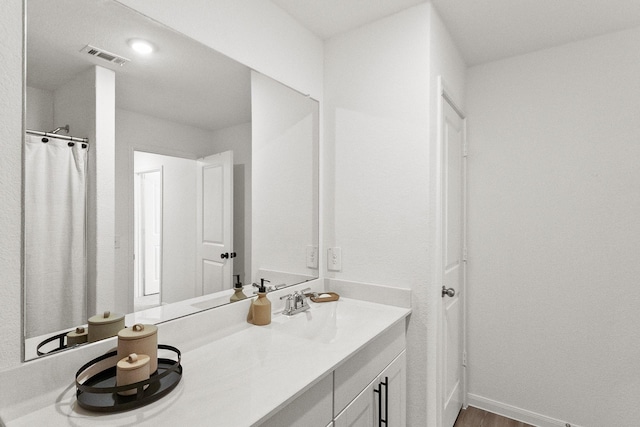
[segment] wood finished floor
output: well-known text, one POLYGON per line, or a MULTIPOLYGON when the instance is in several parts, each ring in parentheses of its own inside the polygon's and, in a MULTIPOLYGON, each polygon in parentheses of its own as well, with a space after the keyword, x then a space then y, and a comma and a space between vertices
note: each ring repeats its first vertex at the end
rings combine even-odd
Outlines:
POLYGON ((460 413, 455 423, 454 427, 534 427, 530 425, 519 421, 517 421, 498 415, 476 408, 470 406, 465 410, 464 408, 460 413))

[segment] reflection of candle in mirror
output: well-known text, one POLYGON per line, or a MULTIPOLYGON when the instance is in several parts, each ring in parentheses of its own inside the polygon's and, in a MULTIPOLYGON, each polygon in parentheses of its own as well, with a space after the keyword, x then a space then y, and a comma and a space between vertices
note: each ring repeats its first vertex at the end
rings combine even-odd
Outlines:
POLYGON ((79 344, 86 343, 88 338, 88 330, 83 327, 77 327, 76 329, 66 334, 67 343, 67 347, 71 347, 79 344))

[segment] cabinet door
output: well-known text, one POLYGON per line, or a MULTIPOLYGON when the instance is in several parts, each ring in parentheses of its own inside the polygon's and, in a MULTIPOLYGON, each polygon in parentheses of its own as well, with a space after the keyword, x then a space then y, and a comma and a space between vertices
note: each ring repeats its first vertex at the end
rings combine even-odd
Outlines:
POLYGON ((376 427, 380 426, 393 427, 406 427, 406 351, 402 351, 381 373, 378 377, 367 386, 335 419, 334 427, 376 427))
POLYGON ((385 368, 373 385, 374 390, 379 390, 379 392, 374 392, 375 396, 374 407, 374 426, 383 425, 387 427, 404 427, 406 424, 406 351, 403 351, 394 361, 385 368), (386 423, 380 422, 379 413, 386 423))
POLYGON ((377 380, 368 385, 334 420, 334 427, 370 427, 374 426, 374 411, 377 411, 375 404, 377 399, 374 395, 374 385, 377 386, 378 382, 377 380))

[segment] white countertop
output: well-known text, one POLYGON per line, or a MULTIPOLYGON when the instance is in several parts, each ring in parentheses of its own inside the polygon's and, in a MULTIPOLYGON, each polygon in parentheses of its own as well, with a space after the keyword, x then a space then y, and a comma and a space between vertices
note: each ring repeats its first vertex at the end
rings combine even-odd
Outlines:
POLYGON ((344 298, 339 301, 319 304, 311 303, 311 310, 289 317, 274 313, 271 325, 255 326, 247 324, 234 332, 183 352, 182 356, 183 378, 173 391, 158 401, 134 410, 110 414, 91 413, 79 407, 76 403, 73 379, 64 387, 49 395, 51 403, 44 406, 29 405, 29 413, 3 419, 7 427, 48 425, 93 426, 162 426, 166 425, 211 426, 250 426, 265 420, 313 385, 373 339, 409 314, 409 309, 344 298))

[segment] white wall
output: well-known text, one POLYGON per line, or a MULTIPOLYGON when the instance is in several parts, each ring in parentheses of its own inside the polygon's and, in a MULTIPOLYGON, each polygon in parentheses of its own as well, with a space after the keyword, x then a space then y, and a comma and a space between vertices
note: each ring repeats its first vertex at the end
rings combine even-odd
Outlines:
POLYGON ((436 382, 427 372, 435 361, 427 343, 434 331, 429 307, 441 299, 432 280, 435 248, 432 185, 435 160, 431 147, 435 144, 437 111, 436 76, 442 72, 457 96, 462 96, 465 66, 431 4, 423 4, 328 40, 325 46, 325 96, 324 219, 326 247, 336 246, 342 248, 342 271, 326 275, 345 280, 360 281, 412 289, 412 310, 408 332, 408 425, 423 425, 435 417, 433 390, 427 388, 436 382))
POLYGON ((22 184, 22 157, 23 101, 23 56, 22 52, 23 14, 23 6, 21 2, 8 2, 0 15, 0 73, 2 80, 0 86, 0 98, 2 102, 2 113, 0 117, 0 183, 0 233, 0 275, 1 279, 0 290, 0 322, 3 326, 3 338, 0 344, 0 370, 18 364, 21 357, 22 337, 21 329, 22 325, 21 292, 22 184))
POLYGON ((27 105, 26 110, 26 120, 25 125, 26 129, 45 131, 50 131, 55 129, 53 115, 54 97, 52 92, 45 90, 32 87, 26 87, 26 101, 27 105))
POLYGON ((629 426, 638 424, 640 385, 638 326, 640 322, 640 264, 637 259, 640 236, 640 166, 640 84, 640 64, 635 53, 640 49, 640 29, 634 29, 471 68, 468 73, 467 107, 470 152, 469 175, 469 357, 471 403, 511 410, 518 408, 563 422, 555 424, 538 419, 540 425, 629 426))

